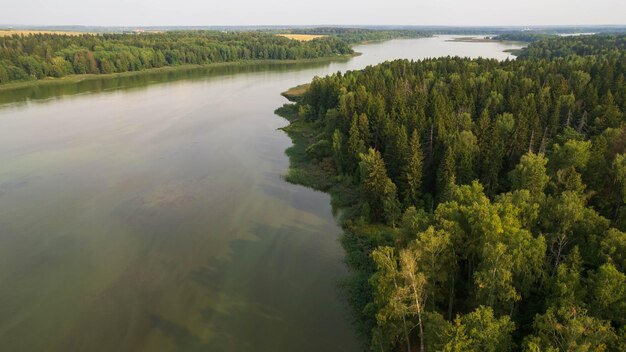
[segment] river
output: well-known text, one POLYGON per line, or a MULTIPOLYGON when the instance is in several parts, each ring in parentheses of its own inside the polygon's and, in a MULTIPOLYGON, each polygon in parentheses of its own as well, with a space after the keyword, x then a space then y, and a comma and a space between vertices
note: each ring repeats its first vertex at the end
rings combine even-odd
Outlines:
POLYGON ((272 112, 287 101, 278 94, 290 87, 310 81, 314 76, 355 69, 397 58, 420 58, 453 55, 505 59, 510 56, 501 50, 520 47, 513 44, 450 42, 444 37, 390 41, 354 47, 362 56, 330 63, 238 65, 233 67, 213 67, 113 78, 99 78, 71 84, 63 83, 0 93, 0 351, 359 351, 361 347, 350 324, 349 312, 338 286, 347 273, 339 240, 341 231, 334 220, 328 195, 283 181, 289 162, 284 152, 292 143, 280 129, 287 122, 272 112))

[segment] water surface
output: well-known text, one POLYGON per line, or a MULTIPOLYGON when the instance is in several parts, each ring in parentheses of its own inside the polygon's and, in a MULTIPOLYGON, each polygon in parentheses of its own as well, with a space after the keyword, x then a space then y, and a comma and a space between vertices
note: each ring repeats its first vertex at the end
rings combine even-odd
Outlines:
POLYGON ((51 85, 0 93, 0 220, 0 351, 357 351, 361 348, 349 322, 349 313, 336 283, 346 276, 338 229, 326 194, 284 182, 282 176, 289 166, 284 151, 292 142, 278 129, 287 123, 272 112, 286 101, 278 93, 319 75, 363 67, 396 58, 419 58, 452 55, 506 59, 512 44, 447 42, 448 37, 400 40, 356 47, 363 56, 331 63, 241 65, 156 73, 132 77, 100 78, 79 83, 51 85))

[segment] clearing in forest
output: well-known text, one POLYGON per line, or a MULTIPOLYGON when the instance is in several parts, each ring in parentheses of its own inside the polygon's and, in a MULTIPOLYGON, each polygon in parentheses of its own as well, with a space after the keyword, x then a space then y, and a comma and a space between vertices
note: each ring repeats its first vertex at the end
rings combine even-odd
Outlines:
POLYGON ((19 35, 40 34, 48 34, 69 35, 77 36, 80 35, 85 34, 85 32, 62 31, 35 30, 24 30, 4 29, 0 29, 0 37, 5 36, 10 36, 15 34, 19 35))
POLYGON ((287 37, 285 38, 301 41, 309 41, 318 38, 325 37, 325 35, 320 35, 300 34, 278 34, 278 36, 287 37))

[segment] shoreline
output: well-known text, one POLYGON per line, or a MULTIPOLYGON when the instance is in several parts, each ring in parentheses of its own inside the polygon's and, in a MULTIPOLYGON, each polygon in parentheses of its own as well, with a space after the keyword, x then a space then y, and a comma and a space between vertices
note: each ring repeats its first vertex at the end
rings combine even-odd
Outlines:
POLYGON ((369 252, 365 249, 371 245, 371 239, 364 235, 373 235, 396 230, 385 225, 379 224, 366 224, 359 220, 359 209, 355 206, 360 200, 359 186, 354 184, 351 178, 341 176, 327 159, 317 160, 314 151, 316 144, 311 143, 319 133, 314 122, 307 121, 299 116, 295 103, 299 101, 308 88, 308 84, 302 84, 280 94, 290 101, 275 110, 275 114, 285 119, 289 124, 279 129, 287 134, 293 144, 284 151, 289 160, 289 166, 287 172, 283 177, 286 182, 305 187, 328 194, 330 198, 331 206, 339 215, 335 220, 342 231, 340 240, 344 253, 346 266, 349 272, 348 277, 340 283, 341 292, 351 311, 351 316, 356 334, 363 344, 367 346, 369 330, 367 315, 364 311, 365 307, 364 302, 354 293, 364 290, 369 291, 369 274, 362 265, 370 260, 369 252))
POLYGON ((4 92, 21 89, 60 84, 73 83, 79 83, 85 81, 145 75, 164 72, 170 72, 191 70, 196 69, 218 67, 241 66, 260 64, 283 64, 293 65, 305 63, 319 63, 345 60, 362 55, 358 52, 354 52, 353 54, 349 54, 337 56, 306 59, 288 60, 258 60, 238 61, 214 63, 201 65, 199 64, 188 64, 173 66, 165 66, 157 68, 152 68, 136 71, 130 71, 106 74, 76 74, 58 78, 48 77, 38 80, 14 82, 4 84, 0 84, 0 92, 4 92))
MULTIPOLYGON (((480 35, 473 37, 457 37, 450 39, 444 41, 448 42, 469 43, 496 43, 511 44, 527 46, 529 44, 528 42, 511 40, 502 40, 494 39, 494 37, 480 35)), ((513 50, 511 49, 507 49, 503 51, 507 53, 507 50, 513 50)))
POLYGON ((502 42, 488 37, 476 36, 478 37, 454 37, 456 38, 446 40, 446 42, 456 42, 475 43, 498 42, 502 42))

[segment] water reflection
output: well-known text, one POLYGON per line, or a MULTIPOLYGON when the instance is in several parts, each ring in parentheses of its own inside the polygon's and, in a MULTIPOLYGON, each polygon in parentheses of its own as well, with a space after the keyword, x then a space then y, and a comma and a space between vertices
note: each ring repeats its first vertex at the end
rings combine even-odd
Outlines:
POLYGON ((117 90, 141 89, 150 85, 187 80, 194 81, 211 79, 213 77, 269 71, 274 72, 288 72, 327 66, 329 62, 347 62, 349 58, 335 58, 318 60, 306 62, 288 62, 238 63, 221 65, 203 66, 175 67, 171 69, 156 70, 132 73, 122 75, 100 76, 91 76, 79 81, 62 80, 54 81, 47 81, 39 85, 28 86, 5 90, 0 90, 0 104, 27 102, 33 100, 43 100, 64 97, 62 96, 117 90))

